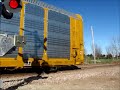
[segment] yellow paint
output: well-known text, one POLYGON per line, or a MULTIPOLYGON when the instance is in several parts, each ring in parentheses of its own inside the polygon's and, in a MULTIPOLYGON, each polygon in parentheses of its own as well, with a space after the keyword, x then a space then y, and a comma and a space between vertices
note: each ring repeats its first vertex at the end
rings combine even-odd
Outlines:
POLYGON ((0 58, 0 67, 16 67, 17 65, 17 60, 16 60, 13 58, 0 58))
MULTIPOLYGON (((44 39, 47 38, 48 26, 48 8, 44 8, 44 39)), ((42 59, 46 61, 48 60, 47 51, 48 50, 44 50, 43 57, 42 59)), ((47 40, 44 44, 47 48, 47 40)))
POLYGON ((50 59, 46 62, 51 66, 62 65, 74 65, 74 62, 70 60, 63 58, 48 58, 50 59))
POLYGON ((73 48, 75 47, 75 37, 76 39, 75 34, 75 21, 73 17, 70 17, 70 60, 74 61, 74 65, 75 63, 75 57, 74 59, 75 55, 75 52, 73 48))
POLYGON ((76 14, 77 18, 80 18, 77 20, 77 24, 79 25, 77 25, 79 32, 78 30, 79 36, 78 34, 79 40, 79 49, 80 47, 79 51, 80 55, 79 53, 80 62, 83 63, 84 63, 84 46, 83 33, 83 21, 82 17, 78 14, 76 14))
POLYGON ((82 17, 81 16, 77 14, 76 17, 77 15, 77 19, 76 19, 72 17, 70 17, 70 60, 74 61, 74 64, 80 64, 84 62, 84 54, 83 49, 84 51, 83 40, 83 23, 82 25, 83 21, 82 23, 82 17))
MULTIPOLYGON (((21 36, 25 36, 23 35, 24 33, 24 23, 25 9, 25 4, 26 3, 22 2, 22 7, 20 15, 20 26, 19 35, 21 36)), ((24 63, 23 64, 23 59, 21 55, 23 54, 23 48, 21 47, 18 48, 18 53, 19 53, 17 57, 17 61, 20 62, 17 66, 18 67, 23 67, 24 63)))
POLYGON ((9 67, 20 68, 24 67, 21 65, 21 61, 20 61, 15 58, 0 58, 0 67, 9 67))
MULTIPOLYGON (((62 58, 49 58, 47 54, 47 50, 44 50, 42 60, 38 60, 40 64, 41 65, 44 61, 48 63, 50 66, 63 65, 71 65, 82 64, 84 61, 84 48, 83 31, 83 21, 81 16, 77 14, 77 19, 71 16, 70 19, 70 59, 62 58)), ((20 55, 18 54, 17 58, 0 58, 0 67, 17 67, 15 68, 21 67, 21 69, 24 65, 22 56, 21 56, 23 53, 23 49, 24 48, 20 47, 19 46, 18 51, 21 55, 20 55)), ((21 11, 20 18, 20 29, 19 34, 20 36, 24 36, 24 20, 25 16, 24 18, 25 12, 24 14, 25 8, 25 6, 26 2, 23 2, 23 7, 21 11)), ((47 38, 48 36, 48 12, 48 8, 44 8, 44 38, 47 38)), ((30 58, 29 57, 28 62, 32 63, 34 60, 34 58, 30 58)), ((44 44, 47 48, 47 42, 46 42, 44 44)))

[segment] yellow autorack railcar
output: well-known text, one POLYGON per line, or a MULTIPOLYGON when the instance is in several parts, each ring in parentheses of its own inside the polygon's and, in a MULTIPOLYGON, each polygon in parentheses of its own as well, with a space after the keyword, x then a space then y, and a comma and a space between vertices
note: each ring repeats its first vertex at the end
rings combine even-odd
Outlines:
POLYGON ((23 7, 20 13, 16 13, 12 19, 8 20, 1 17, 0 36, 0 68, 4 67, 5 68, 13 67, 16 68, 22 68, 25 66, 32 66, 35 61, 34 65, 40 65, 38 66, 46 65, 50 66, 73 65, 82 64, 84 61, 84 55, 83 26, 83 22, 82 17, 78 14, 73 14, 66 11, 47 4, 43 2, 29 0, 25 0, 22 2, 23 6, 23 7))

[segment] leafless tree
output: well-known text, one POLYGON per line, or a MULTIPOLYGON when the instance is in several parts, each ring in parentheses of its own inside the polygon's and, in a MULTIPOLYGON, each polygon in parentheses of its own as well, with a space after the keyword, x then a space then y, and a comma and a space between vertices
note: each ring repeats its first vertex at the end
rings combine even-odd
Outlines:
POLYGON ((112 46, 114 50, 115 55, 117 58, 118 60, 118 56, 120 51, 120 40, 119 42, 120 38, 118 37, 114 38, 113 38, 112 42, 112 46))
POLYGON ((84 48, 84 55, 85 63, 87 63, 87 51, 85 47, 84 48))
POLYGON ((120 57, 120 35, 118 38, 118 57, 120 57))
POLYGON ((85 47, 84 50, 84 54, 87 55, 87 51, 85 47))
POLYGON ((115 51, 113 47, 110 45, 107 47, 106 48, 107 55, 111 54, 114 61, 115 54, 115 51))
MULTIPOLYGON (((102 54, 102 50, 100 46, 97 44, 95 44, 95 58, 98 59, 100 58, 102 54)), ((92 51, 94 55, 94 51, 92 46, 92 51)))
POLYGON ((111 41, 110 45, 107 47, 106 46, 106 50, 107 54, 111 54, 113 58, 113 60, 115 56, 118 60, 118 58, 120 51, 120 36, 118 37, 114 37, 111 41))
POLYGON ((95 45, 95 55, 98 60, 100 58, 102 54, 102 50, 101 47, 96 44, 95 45))

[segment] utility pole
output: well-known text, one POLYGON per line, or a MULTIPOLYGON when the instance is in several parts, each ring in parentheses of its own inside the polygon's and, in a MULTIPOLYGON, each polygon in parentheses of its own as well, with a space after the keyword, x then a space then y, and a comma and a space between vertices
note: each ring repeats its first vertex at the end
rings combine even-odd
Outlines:
POLYGON ((96 64, 96 57, 95 50, 94 37, 94 33, 92 25, 91 27, 92 39, 92 48, 94 59, 94 64, 96 64))

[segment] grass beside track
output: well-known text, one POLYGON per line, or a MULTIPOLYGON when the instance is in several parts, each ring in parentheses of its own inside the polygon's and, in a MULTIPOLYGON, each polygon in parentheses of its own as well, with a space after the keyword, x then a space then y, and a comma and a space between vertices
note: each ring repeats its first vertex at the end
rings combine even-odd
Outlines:
MULTIPOLYGON (((113 59, 115 60, 111 59, 97 59, 96 62, 97 64, 101 63, 99 64, 107 64, 116 63, 120 63, 120 59, 113 59)), ((89 64, 93 64, 94 62, 94 60, 88 59, 87 60, 86 58, 85 63, 89 64)))

